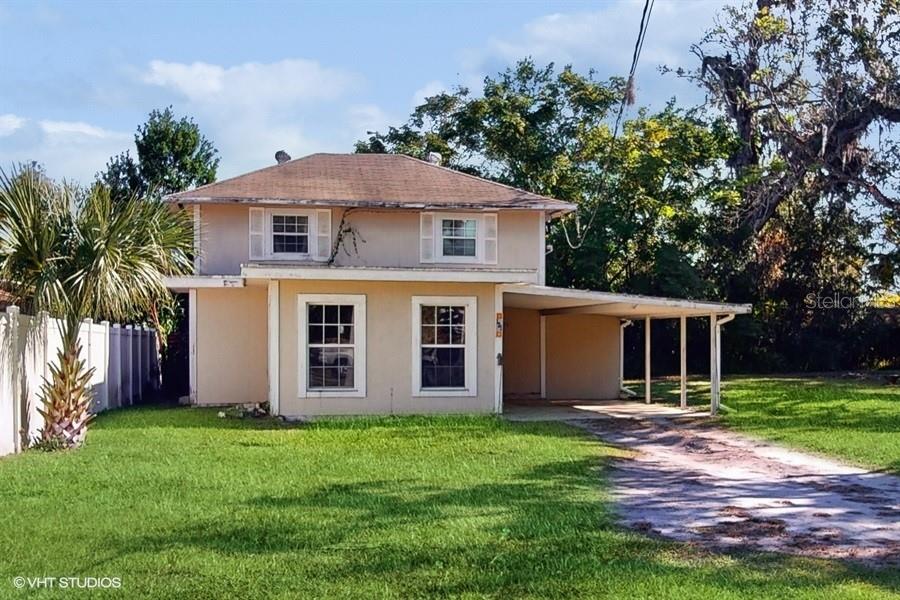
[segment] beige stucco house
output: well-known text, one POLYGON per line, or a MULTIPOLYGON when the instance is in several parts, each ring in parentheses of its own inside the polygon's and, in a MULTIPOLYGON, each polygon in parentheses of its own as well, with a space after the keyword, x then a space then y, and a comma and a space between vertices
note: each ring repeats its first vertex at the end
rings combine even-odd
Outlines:
POLYGON ((273 412, 287 416, 350 414, 503 412, 504 398, 559 399, 608 399, 620 396, 622 329, 633 319, 702 317, 711 319, 711 362, 714 392, 718 383, 718 325, 749 306, 601 293, 545 287, 546 223, 576 209, 572 204, 499 184, 406 156, 314 154, 167 197, 168 201, 194 215, 197 271, 191 276, 170 279, 170 288, 189 293, 190 400, 200 405, 270 402, 273 412))

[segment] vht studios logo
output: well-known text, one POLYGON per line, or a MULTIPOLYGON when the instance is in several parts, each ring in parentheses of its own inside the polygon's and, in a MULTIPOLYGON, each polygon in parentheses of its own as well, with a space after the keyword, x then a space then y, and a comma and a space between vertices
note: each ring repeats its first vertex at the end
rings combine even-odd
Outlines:
POLYGON ((831 295, 822 295, 816 292, 811 292, 804 297, 804 305, 810 309, 852 309, 858 307, 860 304, 856 297, 843 295, 837 292, 831 295))

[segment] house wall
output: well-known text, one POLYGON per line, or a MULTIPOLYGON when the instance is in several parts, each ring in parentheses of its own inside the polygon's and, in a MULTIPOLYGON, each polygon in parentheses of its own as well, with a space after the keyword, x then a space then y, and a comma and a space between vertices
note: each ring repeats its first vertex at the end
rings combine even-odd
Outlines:
POLYGON ((289 416, 333 414, 381 414, 491 412, 494 406, 495 332, 494 284, 391 282, 281 280, 279 287, 280 329, 280 406, 282 414, 289 416), (298 336, 297 323, 299 294, 362 294, 366 295, 367 329, 367 377, 365 398, 298 398, 298 336), (472 397, 412 397, 412 296, 475 296, 477 300, 477 395, 472 397))
POLYGON ((540 316, 537 310, 506 308, 504 312, 504 356, 503 387, 504 395, 516 397, 524 397, 528 396, 539 397, 541 392, 540 379, 540 316))
MULTIPOLYGON (((339 252, 334 264, 342 266, 421 267, 419 251, 420 219, 419 211, 401 210, 372 211, 359 209, 350 214, 348 221, 359 234, 358 255, 339 252)), ((243 264, 249 263, 249 207, 245 205, 210 205, 200 205, 201 235, 201 257, 199 274, 239 275, 243 264)), ((498 216, 498 261, 496 265, 464 265, 473 268, 529 269, 542 270, 544 243, 543 213, 538 211, 499 211, 498 216)), ((332 235, 337 231, 344 209, 332 209, 332 235)), ((441 263, 427 263, 428 267, 442 267, 441 263)))
POLYGON ((569 314, 565 315, 551 315, 546 318, 546 359, 547 399, 612 399, 618 397, 620 384, 618 380, 619 322, 618 318, 596 315, 586 315, 569 314))
POLYGON ((267 288, 256 286, 232 289, 197 289, 197 337, 196 344, 197 378, 196 403, 209 405, 263 402, 267 400, 267 288))

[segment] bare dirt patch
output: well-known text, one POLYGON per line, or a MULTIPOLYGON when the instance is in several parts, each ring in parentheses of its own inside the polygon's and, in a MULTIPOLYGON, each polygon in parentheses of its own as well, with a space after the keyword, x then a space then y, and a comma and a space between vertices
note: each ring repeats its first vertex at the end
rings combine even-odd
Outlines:
POLYGON ((611 478, 623 521, 637 530, 712 548, 743 548, 821 557, 851 559, 879 565, 900 565, 900 478, 884 473, 868 471, 748 438, 707 423, 666 420, 608 419, 575 420, 571 422, 612 444, 632 451, 631 457, 615 460, 611 478))

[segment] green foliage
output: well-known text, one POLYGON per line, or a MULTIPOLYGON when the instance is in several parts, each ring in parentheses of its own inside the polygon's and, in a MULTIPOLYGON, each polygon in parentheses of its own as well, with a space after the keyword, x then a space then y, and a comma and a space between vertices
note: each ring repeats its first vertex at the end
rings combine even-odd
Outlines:
POLYGON ((558 72, 552 64, 539 69, 531 60, 525 60, 495 77, 486 79, 480 97, 463 88, 431 97, 413 111, 408 123, 357 143, 356 152, 397 152, 423 157, 430 152, 439 152, 448 166, 578 204, 578 216, 554 224, 549 236, 554 251, 548 256, 548 277, 553 284, 605 290, 625 290, 690 297, 702 295, 707 288, 696 268, 703 207, 709 195, 721 191, 725 183, 717 168, 734 141, 726 127, 709 126, 671 104, 657 115, 641 111, 635 119, 626 123, 622 135, 614 141, 609 121, 624 91, 624 82, 616 78, 604 82, 596 80, 592 71, 583 76, 567 66, 558 72), (584 239, 578 248, 571 248, 566 240, 584 239), (596 214, 592 227, 579 229, 596 214))
POLYGON ((193 234, 189 217, 181 211, 173 211, 160 200, 134 197, 114 200, 108 188, 98 183, 86 191, 58 184, 48 179, 39 169, 25 168, 8 175, 0 173, 0 281, 28 312, 35 315, 43 310, 61 319, 62 345, 59 368, 53 370, 43 390, 46 435, 59 437, 65 445, 78 445, 83 439, 84 413, 89 402, 88 383, 89 374, 80 358, 78 332, 82 320, 87 318, 123 321, 142 315, 150 308, 169 300, 170 296, 163 280, 164 276, 184 274, 192 271, 193 234), (78 423, 78 432, 68 429, 78 423))
POLYGON ((889 597, 899 584, 897 570, 870 571, 848 562, 796 558, 777 554, 718 554, 625 530, 617 522, 607 483, 608 462, 622 453, 562 423, 512 423, 488 417, 330 419, 293 427, 265 419, 219 419, 215 409, 135 408, 99 414, 83 450, 59 457, 32 452, 0 461, 0 542, 5 551, 0 577, 5 586, 22 573, 120 576, 128 598, 544 598, 788 599, 889 597), (60 523, 65 527, 66 543, 60 544, 60 523))
POLYGON ((215 180, 218 163, 217 152, 212 143, 201 133, 197 124, 189 117, 176 118, 173 109, 169 107, 161 111, 155 109, 150 113, 147 122, 139 127, 134 139, 137 150, 137 160, 133 159, 128 151, 110 159, 105 172, 98 174, 98 180, 111 189, 114 198, 125 198, 156 193, 163 195, 210 183, 215 180))

